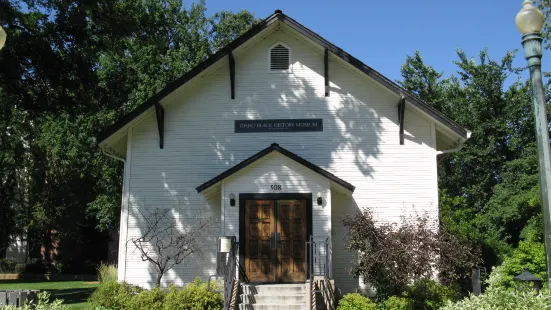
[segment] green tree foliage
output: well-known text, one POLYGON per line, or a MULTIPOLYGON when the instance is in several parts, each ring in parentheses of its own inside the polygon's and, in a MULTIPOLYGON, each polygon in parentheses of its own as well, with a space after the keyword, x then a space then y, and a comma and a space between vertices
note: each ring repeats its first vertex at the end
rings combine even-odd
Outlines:
POLYGON ((493 268, 487 281, 490 287, 513 288, 518 284, 512 279, 517 276, 527 267, 531 273, 544 281, 542 287, 546 287, 545 279, 547 278, 546 273, 546 266, 544 246, 543 242, 528 240, 526 241, 521 241, 516 249, 511 254, 506 257, 501 265, 493 268))
POLYGON ((418 52, 408 58, 402 68, 403 86, 472 131, 472 135, 460 152, 439 158, 439 175, 441 220, 448 230, 463 237, 477 242, 483 246, 485 264, 492 265, 498 263, 527 234, 541 234, 541 226, 532 220, 542 216, 539 193, 537 150, 535 143, 534 123, 531 106, 529 83, 521 80, 521 69, 511 66, 516 52, 509 52, 500 60, 492 60, 484 49, 476 58, 469 58, 463 51, 458 50, 457 72, 445 78, 433 68, 425 63, 418 52))
POLYGON ((199 63, 249 28, 255 22, 253 16, 245 11, 234 13, 223 11, 207 17, 205 3, 201 1, 185 7, 179 0, 151 0, 145 1, 113 0, 85 1, 37 0, 39 1, 0 2, 0 24, 6 29, 8 36, 7 44, 0 55, 0 251, 12 235, 25 233, 32 244, 48 244, 44 239, 54 231, 60 240, 78 238, 81 227, 96 227, 100 230, 117 230, 120 201, 122 164, 102 155, 93 139, 99 131, 199 63))

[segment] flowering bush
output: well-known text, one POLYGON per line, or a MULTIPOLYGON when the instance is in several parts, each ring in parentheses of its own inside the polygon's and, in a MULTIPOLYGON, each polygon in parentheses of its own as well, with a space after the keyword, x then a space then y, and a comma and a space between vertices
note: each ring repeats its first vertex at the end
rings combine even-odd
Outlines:
POLYGON ((488 289, 485 293, 478 296, 473 295, 455 303, 451 302, 440 310, 472 310, 501 309, 505 310, 524 309, 550 309, 551 305, 551 294, 545 290, 538 293, 533 290, 524 290, 508 289, 501 287, 494 287, 488 289))

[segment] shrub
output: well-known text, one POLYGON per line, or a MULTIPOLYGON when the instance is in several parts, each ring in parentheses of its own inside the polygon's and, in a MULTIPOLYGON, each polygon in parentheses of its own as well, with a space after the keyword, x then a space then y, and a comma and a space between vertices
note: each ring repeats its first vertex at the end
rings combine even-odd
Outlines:
POLYGON ((491 309, 549 309, 549 305, 551 304, 551 295, 547 290, 543 290, 537 294, 534 290, 522 290, 508 289, 500 287, 488 288, 485 293, 478 296, 473 295, 455 303, 449 303, 440 310, 468 310, 491 309))
POLYGON ((223 297, 218 293, 208 290, 206 283, 197 278, 182 289, 178 289, 171 284, 168 291, 164 291, 158 288, 151 290, 143 290, 139 287, 130 285, 126 283, 118 283, 115 281, 102 282, 89 299, 89 308, 97 310, 118 310, 122 309, 127 310, 158 309, 175 310, 184 309, 188 310, 218 309, 222 309, 223 305, 223 297))
POLYGON ((439 270, 439 277, 448 284, 471 274, 471 267, 481 262, 478 250, 473 248, 468 244, 448 233, 444 229, 434 230, 438 225, 437 221, 426 216, 403 217, 401 224, 389 223, 377 223, 369 208, 352 217, 346 217, 342 222, 348 229, 347 250, 359 254, 357 262, 352 265, 350 269, 351 274, 358 278, 363 277, 364 281, 374 286, 380 299, 395 295, 399 296, 407 287, 411 280, 433 277, 435 270, 439 270))
POLYGON ((0 259, 0 273, 4 273, 2 274, 8 273, 12 273, 15 271, 16 263, 16 262, 10 259, 0 259))
POLYGON ((343 296, 343 298, 339 300, 337 310, 373 310, 377 309, 377 305, 372 301, 368 298, 361 295, 357 293, 350 293, 352 294, 347 294, 343 296))
POLYGON ((26 268, 25 264, 16 264, 14 269, 15 273, 20 274, 26 273, 25 272, 26 268))
POLYGON ((37 258, 35 259, 31 259, 25 266, 25 273, 38 274, 44 274, 46 271, 46 267, 44 263, 41 258, 37 258))
POLYGON ((413 309, 413 302, 411 299, 403 297, 392 296, 386 300, 382 303, 382 309, 387 310, 409 310, 413 309))
POLYGON ((162 309, 167 293, 160 290, 160 288, 156 288, 152 290, 147 290, 140 293, 131 297, 131 298, 124 308, 126 310, 131 310, 154 309, 162 309))
POLYGON ((130 285, 124 282, 120 283, 113 281, 101 283, 91 296, 88 301, 91 309, 95 309, 97 307, 102 307, 109 308, 113 310, 124 309, 129 303, 134 294, 141 292, 143 290, 136 286, 130 285))
MULTIPOLYGON (((512 279, 523 271, 524 267, 528 267, 531 273, 545 281, 546 277, 546 266, 544 244, 540 242, 530 241, 520 241, 518 246, 510 255, 506 257, 501 265, 493 268, 487 281, 490 287, 499 287, 508 288, 515 287, 515 281, 512 279)), ((545 287, 546 283, 542 283, 542 287, 545 287)))
POLYGON ((17 307, 13 305, 7 305, 1 308, 3 310, 67 310, 68 308, 67 306, 63 305, 63 301, 57 299, 51 303, 49 302, 50 294, 46 292, 42 292, 38 294, 38 301, 35 305, 33 302, 27 303, 22 307, 17 307))
POLYGON ((223 309, 223 297, 218 293, 208 290, 207 283, 202 282, 198 277, 193 282, 188 284, 182 289, 178 289, 172 285, 169 288, 169 292, 166 296, 163 309, 168 310, 175 310, 192 309, 196 310, 209 309, 223 309))
POLYGON ((411 300, 412 302, 413 309, 425 310, 435 310, 440 308, 446 304, 449 300, 454 301, 459 299, 459 294, 454 290, 447 286, 441 285, 430 279, 422 279, 414 282, 413 285, 409 286, 404 293, 403 296, 411 300))
POLYGON ((98 281, 101 283, 108 282, 113 281, 111 282, 116 282, 118 278, 118 273, 117 268, 116 266, 102 263, 98 266, 97 271, 98 281))
POLYGON ((97 262, 92 260, 68 259, 60 263, 59 266, 60 272, 67 274, 96 274, 98 266, 97 262))

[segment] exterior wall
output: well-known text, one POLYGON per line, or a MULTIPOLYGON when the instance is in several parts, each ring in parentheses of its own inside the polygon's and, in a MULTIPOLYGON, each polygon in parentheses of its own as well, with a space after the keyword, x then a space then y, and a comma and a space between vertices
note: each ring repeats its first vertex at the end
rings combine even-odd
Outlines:
POLYGON ((405 113, 405 145, 400 145, 397 106, 399 97, 336 58, 330 57, 329 68, 331 97, 324 97, 323 51, 304 41, 297 35, 282 27, 270 35, 260 36, 255 45, 248 49, 236 51, 235 100, 230 99, 230 79, 226 58, 202 77, 197 78, 170 96, 170 102, 165 102, 165 136, 164 149, 160 149, 156 120, 153 112, 146 116, 132 129, 128 181, 128 236, 120 242, 127 254, 120 258, 127 268, 121 278, 133 283, 149 287, 155 277, 147 262, 143 264, 127 240, 142 230, 135 211, 156 206, 174 207, 174 212, 185 227, 193 210, 198 207, 224 219, 222 230, 211 233, 212 249, 204 259, 194 258, 165 277, 165 282, 190 282, 196 275, 205 278, 215 270, 215 236, 237 234, 237 213, 229 206, 228 193, 257 190, 266 193, 270 182, 277 180, 288 185, 285 191, 305 190, 317 194, 315 188, 327 180, 318 180, 310 174, 277 158, 256 163, 261 169, 250 167, 244 170, 253 175, 233 177, 222 191, 215 189, 206 197, 194 191, 196 187, 275 142, 357 187, 352 196, 326 192, 328 204, 318 211, 313 233, 328 233, 332 227, 333 243, 333 274, 337 287, 345 291, 351 291, 358 287, 358 281, 348 276, 345 267, 354 259, 351 254, 341 250, 345 233, 340 220, 346 214, 353 214, 361 208, 371 207, 380 220, 397 221, 401 215, 415 211, 437 215, 436 159, 433 124, 409 109, 405 113), (234 133, 234 119, 323 118, 323 132, 270 133, 234 133), (268 48, 279 40, 291 47, 292 69, 290 73, 268 73, 268 48), (220 196, 225 198, 222 206, 220 196))

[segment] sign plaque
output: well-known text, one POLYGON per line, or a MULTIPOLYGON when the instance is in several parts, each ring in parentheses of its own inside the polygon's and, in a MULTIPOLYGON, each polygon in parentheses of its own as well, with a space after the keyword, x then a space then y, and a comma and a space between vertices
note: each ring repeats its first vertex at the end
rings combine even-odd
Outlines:
POLYGON ((269 119, 265 120, 235 120, 235 133, 246 133, 269 132, 310 132, 323 131, 323 119, 269 119))

